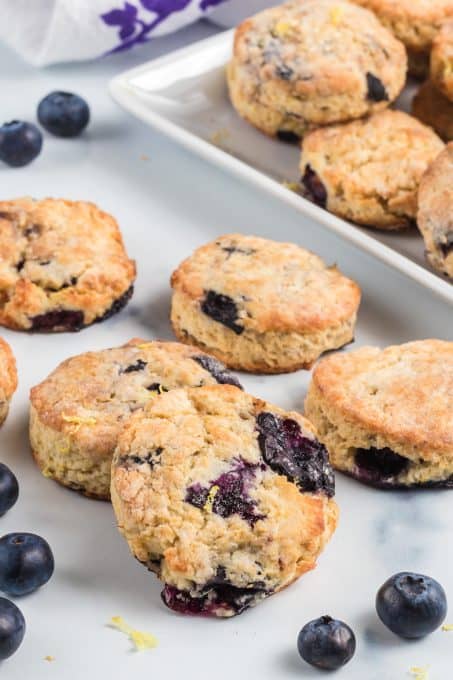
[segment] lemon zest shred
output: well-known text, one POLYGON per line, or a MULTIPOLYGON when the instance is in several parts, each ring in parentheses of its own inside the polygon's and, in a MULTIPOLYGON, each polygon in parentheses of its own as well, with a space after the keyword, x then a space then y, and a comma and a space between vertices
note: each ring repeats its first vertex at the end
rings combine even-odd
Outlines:
POLYGON ((419 667, 415 666, 410 669, 410 673, 414 676, 414 680, 429 680, 428 673, 429 671, 429 667, 419 667))
POLYGON ((55 661, 55 657, 51 655, 46 655, 44 658, 45 661, 51 662, 55 661))
POLYGON ((442 627, 442 631, 447 632, 453 632, 453 624, 444 624, 442 627))
POLYGON ((330 9, 330 20, 334 25, 338 25, 340 22, 343 16, 344 12, 343 8, 340 6, 335 6, 330 9))
POLYGON ((65 443, 67 444, 61 444, 57 446, 57 450, 59 454, 64 455, 70 452, 70 448, 69 444, 65 443))
POLYGON ((203 509, 209 512, 213 511, 212 510, 214 501, 220 487, 217 485, 213 485, 210 490, 206 501, 203 507, 203 509))
POLYGON ((291 29, 291 24, 288 22, 280 21, 275 25, 274 29, 274 33, 279 37, 283 37, 289 33, 291 29))
POLYGON ((95 425, 97 421, 96 418, 92 417, 71 416, 63 413, 61 418, 66 422, 74 425, 74 432, 78 432, 82 425, 86 425, 91 426, 95 425))
POLYGON ((152 342, 148 342, 146 343, 142 343, 135 346, 139 349, 146 349, 154 344, 152 342))
POLYGON ((110 622, 110 626, 127 635, 132 643, 133 643, 137 651, 142 651, 153 648, 158 647, 158 641, 156 637, 149 633, 136 630, 127 624, 121 616, 113 616, 110 622))
POLYGON ((295 193, 301 194, 302 189, 301 185, 297 182, 294 182, 285 180, 282 182, 282 186, 295 193))

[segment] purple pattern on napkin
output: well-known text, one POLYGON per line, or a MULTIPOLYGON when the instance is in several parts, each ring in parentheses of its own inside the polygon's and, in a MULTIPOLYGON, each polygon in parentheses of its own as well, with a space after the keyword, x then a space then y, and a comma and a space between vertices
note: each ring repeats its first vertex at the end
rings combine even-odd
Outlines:
MULTIPOLYGON (((186 9, 194 0, 139 0, 137 5, 126 1, 122 7, 116 7, 100 16, 104 24, 117 30, 120 43, 108 53, 112 53, 124 50, 145 42, 150 38, 150 33, 158 26, 176 12, 180 12, 186 9), (146 13, 152 13, 150 19, 146 13)), ((199 2, 199 9, 203 12, 226 1, 227 0, 195 0, 195 3, 199 2)))

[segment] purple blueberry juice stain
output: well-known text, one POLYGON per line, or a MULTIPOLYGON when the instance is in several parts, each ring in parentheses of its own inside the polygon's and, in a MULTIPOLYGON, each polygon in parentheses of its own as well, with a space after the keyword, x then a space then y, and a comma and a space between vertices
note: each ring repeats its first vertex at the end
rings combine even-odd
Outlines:
POLYGON ((215 380, 220 384, 229 384, 237 387, 243 390, 243 388, 238 379, 229 372, 223 364, 214 358, 207 355, 200 355, 193 358, 203 369, 210 373, 215 380))
POLYGON ((327 205, 328 194, 324 185, 316 172, 312 169, 310 165, 307 165, 301 181, 311 196, 314 202, 319 206, 325 209, 327 205))
POLYGON ((384 85, 383 84, 380 79, 373 75, 373 74, 369 72, 366 74, 367 86, 367 98, 369 101, 376 102, 389 101, 389 97, 384 85))
POLYGON ((388 483, 396 478, 402 473, 407 471, 410 465, 410 461, 406 458, 396 453, 389 448, 378 449, 372 447, 369 449, 358 448, 355 455, 355 462, 356 468, 353 474, 360 480, 371 484, 376 483, 388 483))
POLYGON ((215 321, 225 326, 238 335, 243 334, 244 328, 236 322, 239 320, 237 305, 231 297, 217 293, 211 290, 205 292, 205 296, 201 304, 201 308, 203 313, 215 321))
POLYGON ((53 332, 57 331, 62 332, 76 332, 80 330, 84 327, 84 315, 82 311, 70 310, 55 310, 31 318, 31 331, 38 332, 53 332))
POLYGON ((249 490, 253 485, 258 469, 264 470, 264 465, 250 463, 240 458, 238 458, 234 467, 210 482, 208 488, 197 483, 188 487, 184 501, 202 510, 210 500, 212 512, 224 518, 237 514, 253 527, 257 521, 265 518, 265 516, 257 512, 257 503, 249 497, 249 490))
POLYGON ((201 591, 190 592, 181 590, 166 584, 161 594, 162 599, 166 606, 176 612, 188 615, 217 616, 227 615, 232 616, 240 614, 264 598, 272 594, 272 591, 266 589, 261 582, 254 584, 247 588, 234 586, 230 582, 215 584, 206 584, 201 591))
POLYGON ((284 476, 289 480, 295 483, 301 492, 323 493, 329 497, 335 496, 335 481, 333 471, 329 463, 327 451, 318 440, 305 437, 297 421, 287 418, 283 419, 269 412, 261 412, 257 419, 258 441, 263 458, 269 467, 276 473, 284 476))

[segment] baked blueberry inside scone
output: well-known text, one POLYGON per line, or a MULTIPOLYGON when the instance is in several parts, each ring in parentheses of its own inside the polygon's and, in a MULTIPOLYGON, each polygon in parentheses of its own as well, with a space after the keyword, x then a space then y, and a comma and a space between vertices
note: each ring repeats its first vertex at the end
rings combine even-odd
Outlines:
POLYGON ((162 599, 169 608, 181 613, 225 617, 236 615, 290 584, 307 570, 314 567, 316 559, 335 528, 334 480, 325 449, 317 440, 310 424, 298 414, 284 412, 229 385, 177 390, 160 395, 129 421, 119 439, 112 467, 112 499, 119 526, 134 556, 163 581, 162 599), (145 457, 157 448, 159 452, 151 467, 145 457))
POLYGON ((306 415, 316 427, 319 438, 327 446, 332 466, 362 482, 380 488, 453 488, 453 430, 451 416, 453 385, 453 343, 437 340, 425 340, 382 349, 365 348, 342 355, 332 356, 320 362, 314 371, 305 406, 306 415))

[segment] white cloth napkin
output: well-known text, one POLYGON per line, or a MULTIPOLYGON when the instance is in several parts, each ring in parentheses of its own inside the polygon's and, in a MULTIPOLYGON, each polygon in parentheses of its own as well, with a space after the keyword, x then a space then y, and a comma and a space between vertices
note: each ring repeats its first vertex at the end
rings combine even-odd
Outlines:
POLYGON ((145 42, 154 36, 164 35, 192 22, 228 0, 0 0, 0 39, 14 49, 33 65, 41 66, 61 62, 91 59, 111 52, 125 50, 145 42))

